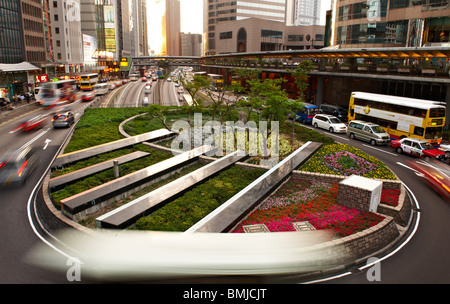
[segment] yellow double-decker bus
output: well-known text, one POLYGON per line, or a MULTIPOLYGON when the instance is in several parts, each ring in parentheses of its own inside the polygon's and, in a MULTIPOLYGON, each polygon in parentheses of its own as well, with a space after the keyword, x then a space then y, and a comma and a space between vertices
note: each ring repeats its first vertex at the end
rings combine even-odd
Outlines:
POLYGON ((92 91, 94 87, 98 82, 98 79, 99 77, 97 73, 91 73, 89 74, 85 74, 80 76, 80 90, 83 91, 92 91))
POLYGON ((217 74, 207 74, 211 82, 211 87, 213 91, 222 91, 223 89, 224 83, 224 79, 223 75, 217 74))
POLYGON ((435 146, 440 146, 442 139, 443 129, 445 125, 446 115, 446 108, 443 102, 403 97, 361 92, 352 92, 350 99, 349 106, 348 120, 361 120, 375 123, 381 126, 389 134, 392 140, 408 137, 423 139, 435 146))

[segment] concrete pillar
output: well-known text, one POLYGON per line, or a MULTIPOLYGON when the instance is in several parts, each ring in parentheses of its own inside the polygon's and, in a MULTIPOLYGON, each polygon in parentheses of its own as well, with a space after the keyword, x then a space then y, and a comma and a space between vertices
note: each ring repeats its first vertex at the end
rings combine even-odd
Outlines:
POLYGON ((324 78, 320 77, 318 77, 317 89, 316 100, 315 104, 318 106, 324 103, 323 96, 324 98, 324 78))
POLYGON ((446 88, 446 95, 445 99, 447 111, 446 112, 446 124, 445 129, 448 129, 450 126, 450 117, 449 113, 450 105, 450 85, 447 85, 446 88))

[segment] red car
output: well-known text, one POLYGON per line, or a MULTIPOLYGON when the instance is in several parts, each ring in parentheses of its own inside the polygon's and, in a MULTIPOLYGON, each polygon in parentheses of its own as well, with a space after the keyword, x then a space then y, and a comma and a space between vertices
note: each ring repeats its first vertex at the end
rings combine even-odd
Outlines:
POLYGON ((448 155, 444 152, 434 147, 428 142, 424 140, 412 138, 403 138, 403 139, 391 141, 391 147, 394 148, 397 153, 404 153, 423 158, 432 158, 440 160, 444 160, 448 158, 448 155))
POLYGON ((48 118, 44 115, 40 115, 42 116, 37 116, 22 122, 22 123, 15 128, 12 132, 20 131, 27 132, 32 131, 38 129, 42 127, 46 124, 48 118))
POLYGON ((432 188, 446 200, 450 203, 450 166, 447 165, 440 161, 432 160, 428 162, 420 161, 412 161, 408 164, 419 173, 432 188))
POLYGON ((91 92, 87 92, 82 96, 81 101, 84 102, 91 101, 95 99, 95 95, 91 92))

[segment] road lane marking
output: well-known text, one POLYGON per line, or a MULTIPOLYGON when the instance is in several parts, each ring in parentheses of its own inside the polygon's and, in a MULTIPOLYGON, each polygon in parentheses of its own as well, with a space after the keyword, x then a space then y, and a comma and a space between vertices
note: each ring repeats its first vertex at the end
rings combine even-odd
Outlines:
POLYGON ((39 134, 26 143, 21 147, 17 150, 21 150, 24 149, 30 145, 38 139, 48 132, 51 128, 46 129, 48 130, 43 131, 39 134))
POLYGON ((336 137, 343 140, 349 141, 349 139, 341 136, 330 133, 329 135, 328 133, 328 135, 336 137))
POLYGON ((34 110, 30 112, 28 112, 24 114, 12 119, 0 124, 0 127, 16 120, 25 116, 33 113, 37 111, 41 110, 41 108, 34 110))
POLYGON ((45 145, 43 149, 44 151, 48 146, 48 144, 53 140, 47 139, 45 141, 45 145))
POLYGON ((416 170, 402 163, 398 162, 396 162, 397 164, 413 171, 417 176, 424 177, 424 174, 423 174, 416 170))
POLYGON ((381 149, 379 149, 369 145, 363 144, 363 146, 379 151, 387 154, 392 155, 396 157, 399 155, 396 154, 391 152, 385 151, 381 149))

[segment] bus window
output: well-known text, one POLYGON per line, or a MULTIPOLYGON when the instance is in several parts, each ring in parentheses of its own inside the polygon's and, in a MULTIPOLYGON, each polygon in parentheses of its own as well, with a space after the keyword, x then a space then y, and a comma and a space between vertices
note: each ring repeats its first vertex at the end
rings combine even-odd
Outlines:
POLYGON ((430 128, 426 128, 425 135, 425 139, 438 139, 442 137, 442 135, 443 127, 428 127, 430 128))

